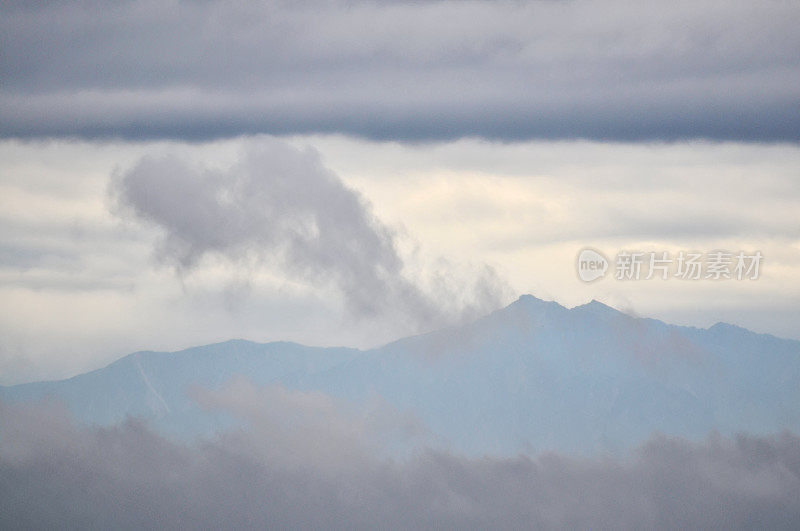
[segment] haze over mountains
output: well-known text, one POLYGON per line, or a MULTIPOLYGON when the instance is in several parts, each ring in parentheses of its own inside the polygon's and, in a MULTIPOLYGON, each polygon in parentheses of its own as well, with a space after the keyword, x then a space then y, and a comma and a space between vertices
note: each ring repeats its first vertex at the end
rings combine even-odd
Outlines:
POLYGON ((570 309, 525 294, 511 305, 469 324, 402 339, 376 349, 318 348, 283 342, 260 344, 239 339, 173 353, 136 352, 98 370, 61 381, 41 382, 0 388, 0 397, 10 403, 51 397, 64 402, 78 419, 91 424, 112 425, 134 416, 150 421, 159 431, 180 438, 208 435, 230 424, 233 419, 203 408, 197 401, 199 389, 217 389, 235 378, 244 378, 259 386, 281 386, 289 389, 321 392, 360 411, 392 411, 425 437, 425 444, 468 454, 511 455, 521 451, 555 450, 584 453, 624 450, 640 444, 655 432, 700 439, 712 432, 761 434, 800 428, 800 341, 781 339, 721 323, 706 329, 668 325, 658 320, 632 317, 596 301, 570 309))

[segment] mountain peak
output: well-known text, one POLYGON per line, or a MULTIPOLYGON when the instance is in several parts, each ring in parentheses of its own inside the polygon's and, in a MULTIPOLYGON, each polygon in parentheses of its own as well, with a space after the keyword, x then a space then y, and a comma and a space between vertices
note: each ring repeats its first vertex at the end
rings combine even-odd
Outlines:
POLYGON ((588 303, 574 307, 573 310, 586 311, 598 315, 611 315, 622 314, 622 312, 595 299, 593 299, 588 303))
POLYGON ((546 302, 530 294, 523 294, 517 299, 516 303, 541 303, 546 302))
POLYGON ((513 303, 506 308, 524 308, 529 310, 532 309, 548 309, 552 310, 557 309, 566 309, 555 301, 547 301, 536 297, 530 294, 523 294, 513 303))
POLYGON ((742 333, 743 332, 748 333, 752 333, 752 332, 742 327, 728 323, 724 322, 718 322, 707 329, 710 331, 726 331, 742 333))
POLYGON ((515 301, 507 306, 496 311, 483 319, 492 320, 502 320, 510 318, 517 320, 521 318, 525 319, 536 318, 540 318, 546 315, 558 315, 567 309, 554 301, 546 301, 529 294, 523 294, 515 301))

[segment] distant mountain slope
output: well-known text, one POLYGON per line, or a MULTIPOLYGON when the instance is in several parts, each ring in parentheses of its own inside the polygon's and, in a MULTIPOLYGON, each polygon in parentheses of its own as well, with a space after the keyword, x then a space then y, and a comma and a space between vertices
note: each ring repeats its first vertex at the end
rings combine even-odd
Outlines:
POLYGON ((129 415, 153 420, 159 428, 177 435, 193 435, 206 432, 222 421, 212 414, 201 411, 186 393, 194 386, 216 388, 235 377, 247 378, 260 385, 284 383, 341 365, 357 356, 360 351, 346 348, 314 348, 286 342, 261 344, 242 340, 231 340, 226 342, 187 349, 175 353, 155 352, 139 352, 131 354, 103 368, 64 380, 23 384, 0 389, 0 397, 13 402, 39 399, 49 397, 64 401, 79 418, 89 423, 108 425, 122 421, 129 415))
POLYGON ((20 385, 0 390, 6 401, 28 400, 50 395, 63 399, 82 420, 104 424, 116 422, 130 414, 151 418, 163 429, 182 434, 205 433, 222 422, 195 406, 185 393, 192 384, 215 387, 240 374, 260 384, 280 383, 291 388, 322 391, 360 404, 378 397, 403 410, 412 411, 451 448, 470 453, 552 449, 587 452, 622 449, 641 442, 655 431, 692 437, 705 436, 709 431, 762 433, 788 429, 800 432, 800 341, 785 340, 723 324, 704 329, 669 325, 657 320, 631 317, 596 301, 571 309, 527 295, 508 306, 470 324, 399 340, 380 348, 364 351, 341 348, 311 348, 289 343, 257 344, 238 340, 172 353, 136 352, 100 370, 67 380, 20 385))

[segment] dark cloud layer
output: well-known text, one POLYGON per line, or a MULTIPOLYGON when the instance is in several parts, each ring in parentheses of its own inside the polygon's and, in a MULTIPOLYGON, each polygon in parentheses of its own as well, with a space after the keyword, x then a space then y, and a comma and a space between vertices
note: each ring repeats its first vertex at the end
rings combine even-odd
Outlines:
POLYGON ((98 4, 91 2, 5 3, 0 21, 0 136, 30 138, 53 136, 204 139, 254 133, 346 133, 378 139, 425 140, 474 136, 507 140, 537 138, 587 138, 609 140, 672 140, 698 138, 753 141, 800 141, 800 37, 795 28, 800 9, 795 2, 491 2, 487 1, 387 2, 159 2, 143 0, 98 4))
POLYGON ((499 307, 507 296, 506 286, 490 268, 484 268, 468 281, 460 282, 452 270, 434 272, 433 290, 423 289, 409 276, 405 262, 398 251, 395 233, 373 215, 369 206, 359 193, 347 187, 337 175, 324 167, 317 152, 311 149, 301 150, 277 139, 264 138, 246 145, 236 165, 226 169, 211 169, 171 156, 142 158, 135 166, 119 175, 112 183, 113 194, 122 211, 162 229, 164 236, 157 251, 159 257, 184 272, 193 270, 206 255, 222 256, 245 272, 252 267, 272 268, 288 278, 302 281, 316 288, 335 287, 355 316, 385 316, 390 313, 419 329, 427 329, 461 318, 469 318, 499 307))
POLYGON ((797 529, 800 524, 800 438, 790 434, 771 437, 712 438, 701 444, 657 436, 627 459, 587 459, 551 454, 533 458, 465 458, 443 452, 421 450, 407 458, 386 457, 375 444, 370 425, 324 396, 273 389, 260 390, 241 384, 205 396, 204 401, 248 419, 251 427, 191 446, 167 442, 136 420, 114 428, 96 429, 74 426, 57 406, 0 406, 0 528, 197 528, 468 529, 472 528, 609 529, 797 529))

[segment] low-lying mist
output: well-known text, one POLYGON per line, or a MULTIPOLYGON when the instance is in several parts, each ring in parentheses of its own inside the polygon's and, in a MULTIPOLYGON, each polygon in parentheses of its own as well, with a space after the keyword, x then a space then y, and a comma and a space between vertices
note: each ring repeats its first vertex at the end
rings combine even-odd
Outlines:
POLYGON ((58 403, 0 405, 0 528, 267 528, 610 528, 651 528, 796 529, 800 524, 800 438, 789 432, 767 437, 738 436, 730 439, 715 435, 700 443, 654 434, 651 440, 626 457, 582 458, 554 453, 532 456, 471 458, 422 447, 402 457, 386 452, 386 431, 413 432, 413 425, 389 412, 382 418, 361 415, 324 394, 290 391, 280 387, 258 388, 242 380, 217 391, 198 391, 195 396, 205 407, 222 409, 246 421, 247 425, 189 445, 163 438, 141 420, 129 419, 121 425, 103 428, 78 425, 58 403))

